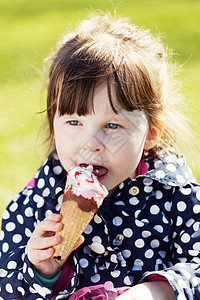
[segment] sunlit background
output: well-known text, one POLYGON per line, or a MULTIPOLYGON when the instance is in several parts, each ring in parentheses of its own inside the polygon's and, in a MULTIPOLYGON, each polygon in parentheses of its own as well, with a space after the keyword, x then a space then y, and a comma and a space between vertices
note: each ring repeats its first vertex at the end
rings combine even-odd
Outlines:
MULTIPOLYGON (((181 78, 183 82, 182 91, 187 98, 188 113, 193 121, 193 128, 196 134, 197 146, 200 141, 199 135, 200 129, 200 107, 199 103, 200 95, 200 20, 200 1, 194 0, 91 0, 0 0, 0 109, 1 113, 0 124, 0 158, 1 162, 0 179, 0 216, 7 203, 20 191, 33 176, 40 164, 44 158, 44 146, 40 145, 43 140, 41 119, 42 115, 37 113, 45 109, 45 81, 43 75, 43 61, 52 48, 67 29, 73 29, 76 24, 94 10, 100 10, 121 16, 129 17, 131 22, 149 29, 156 34, 160 34, 165 45, 174 50, 174 60, 183 65, 181 78)), ((200 148, 191 149, 189 143, 185 154, 196 177, 200 182, 200 148)))

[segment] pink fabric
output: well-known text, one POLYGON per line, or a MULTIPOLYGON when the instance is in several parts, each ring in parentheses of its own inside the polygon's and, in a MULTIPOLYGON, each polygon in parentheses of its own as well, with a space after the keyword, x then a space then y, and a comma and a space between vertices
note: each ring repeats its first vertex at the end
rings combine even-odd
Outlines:
POLYGON ((148 171, 148 169, 146 163, 142 160, 141 160, 138 166, 138 171, 137 169, 138 175, 142 175, 147 173, 148 171))
POLYGON ((28 183, 25 187, 25 188, 30 187, 35 187, 35 177, 33 177, 28 183))
POLYGON ((63 290, 68 286, 73 275, 73 270, 72 263, 69 259, 63 266, 61 275, 56 283, 53 288, 53 295, 57 294, 58 292, 63 290))
POLYGON ((161 281, 168 281, 167 278, 163 277, 165 276, 159 276, 161 275, 153 274, 155 275, 151 275, 148 277, 148 281, 150 282, 163 280, 161 281))
POLYGON ((110 285, 102 284, 100 285, 85 287, 77 291, 71 296, 69 300, 78 300, 76 299, 83 300, 113 300, 115 299, 122 294, 127 291, 131 287, 127 287, 115 288, 110 285))

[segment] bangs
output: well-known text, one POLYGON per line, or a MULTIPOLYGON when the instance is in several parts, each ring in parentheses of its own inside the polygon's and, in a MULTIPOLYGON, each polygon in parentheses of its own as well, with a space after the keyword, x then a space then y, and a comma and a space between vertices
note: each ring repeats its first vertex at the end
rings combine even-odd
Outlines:
POLYGON ((144 109, 144 104, 147 95, 143 96, 140 92, 138 96, 137 85, 141 79, 140 86, 144 86, 144 77, 141 78, 141 74, 134 74, 134 79, 132 73, 127 71, 127 67, 122 58, 120 65, 117 66, 113 64, 113 59, 102 63, 102 59, 91 60, 75 57, 70 65, 72 66, 67 68, 67 72, 65 73, 61 91, 58 103, 58 111, 60 115, 70 114, 69 115, 76 113, 80 116, 89 114, 94 111, 93 106, 93 100, 95 89, 98 86, 106 82, 109 101, 112 109, 116 114, 121 108, 127 111, 140 110, 144 109), (117 103, 113 99, 113 90, 115 91, 115 95, 117 99, 117 103))

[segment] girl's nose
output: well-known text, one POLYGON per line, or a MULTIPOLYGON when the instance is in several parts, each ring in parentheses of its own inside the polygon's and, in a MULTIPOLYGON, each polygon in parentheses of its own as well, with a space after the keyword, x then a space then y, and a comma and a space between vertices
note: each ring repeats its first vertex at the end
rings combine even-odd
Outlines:
POLYGON ((92 134, 94 135, 90 135, 87 139, 83 145, 83 149, 88 151, 95 152, 102 152, 104 148, 104 145, 102 141, 98 138, 98 134, 92 134))

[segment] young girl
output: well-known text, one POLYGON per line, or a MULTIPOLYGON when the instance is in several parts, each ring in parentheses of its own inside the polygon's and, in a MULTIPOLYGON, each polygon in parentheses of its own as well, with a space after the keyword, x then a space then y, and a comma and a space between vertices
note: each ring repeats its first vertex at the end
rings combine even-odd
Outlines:
POLYGON ((165 52, 159 40, 154 38, 149 32, 133 26, 122 20, 114 20, 108 16, 97 16, 83 21, 76 31, 66 36, 53 56, 50 68, 47 101, 47 113, 49 128, 49 139, 52 151, 37 173, 20 194, 15 197, 4 212, 1 233, 0 284, 0 299, 71 299, 125 299, 144 300, 200 299, 200 270, 199 266, 200 234, 199 226, 200 218, 200 188, 186 164, 184 157, 176 153, 172 148, 176 143, 176 125, 174 117, 167 107, 171 100, 169 68, 165 52), (67 173, 71 166, 86 166, 90 164, 94 167, 94 173, 107 188, 109 192, 98 212, 77 242, 69 258, 64 261, 58 261, 53 258, 54 246, 60 242, 60 237, 54 233, 62 229, 62 220, 59 214, 67 173))

